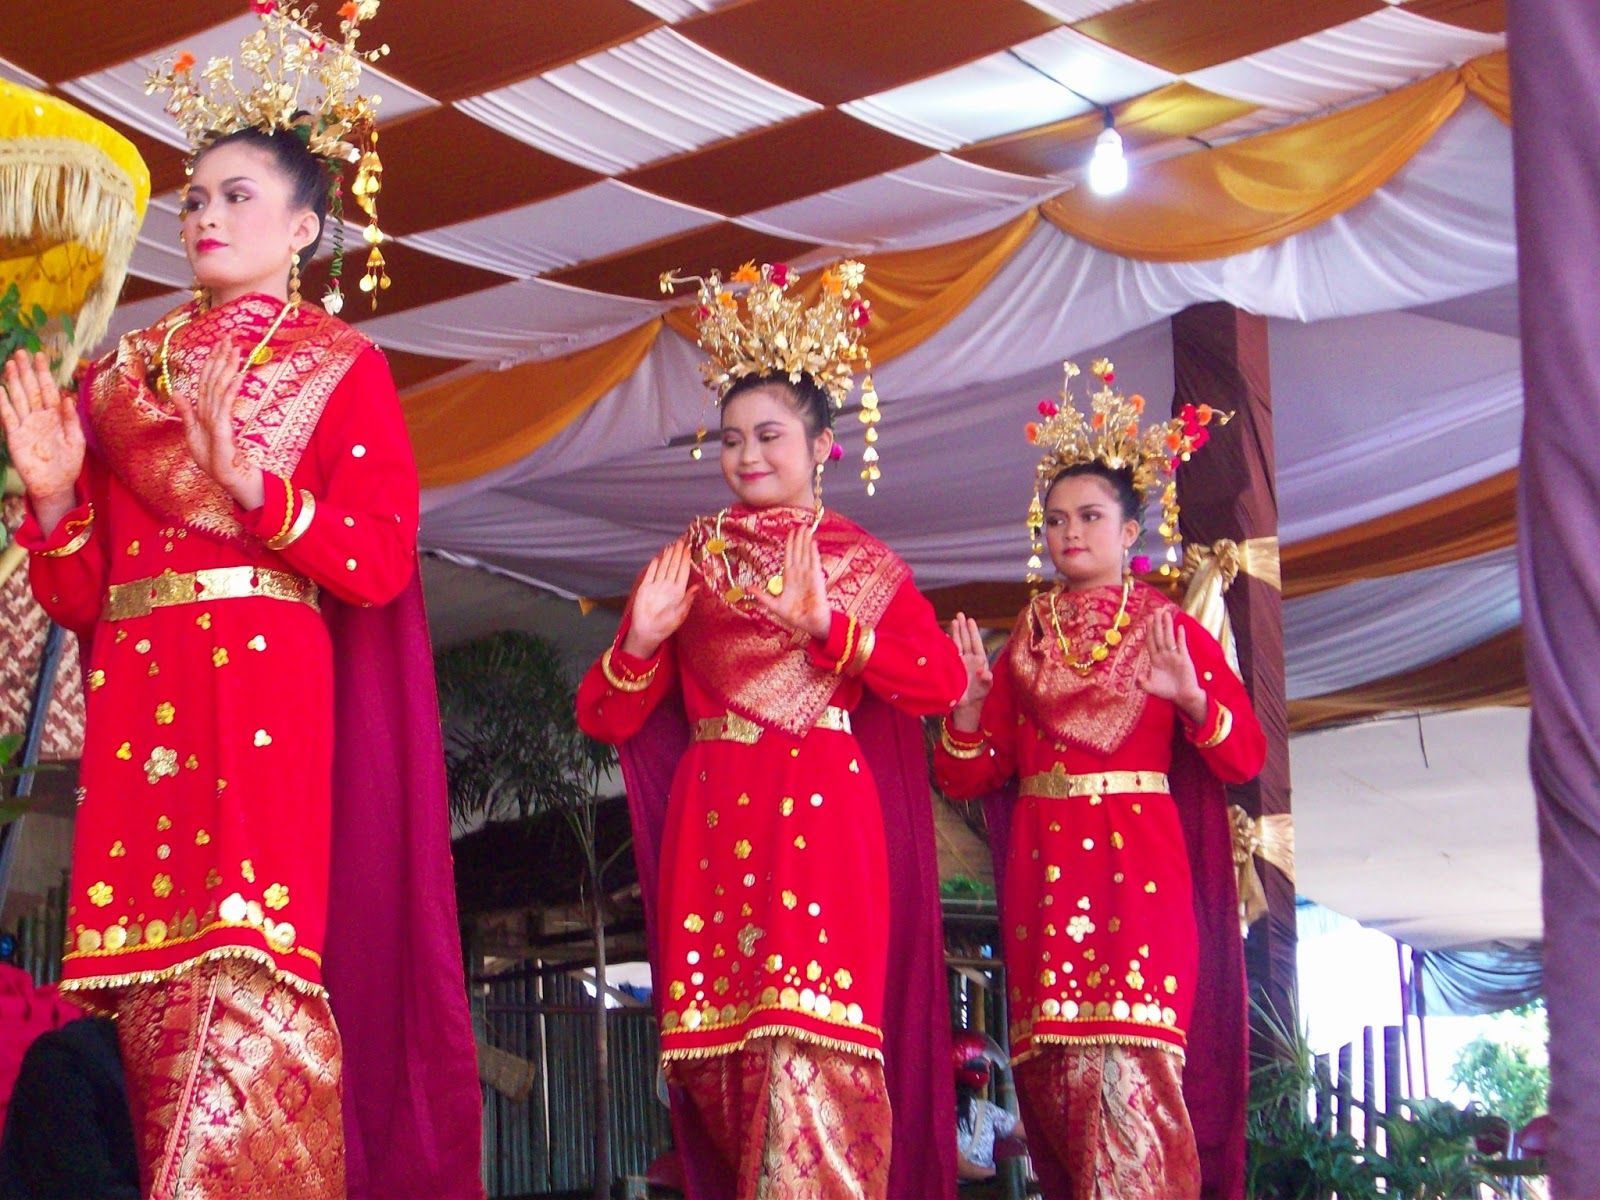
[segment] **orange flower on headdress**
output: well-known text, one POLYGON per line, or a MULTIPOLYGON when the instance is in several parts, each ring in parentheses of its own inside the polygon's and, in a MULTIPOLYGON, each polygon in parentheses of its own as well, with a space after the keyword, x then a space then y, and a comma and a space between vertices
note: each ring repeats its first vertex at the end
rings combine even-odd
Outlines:
POLYGON ((822 273, 820 280, 822 287, 830 294, 837 295, 841 293, 843 286, 843 281, 833 269, 829 268, 822 273))
POLYGON ((1129 398, 1129 403, 1135 412, 1142 414, 1145 408, 1145 399, 1139 394, 1135 394, 1129 398))
POLYGON ((185 51, 178 54, 173 61, 173 74, 180 74, 190 71, 197 61, 192 53, 185 51))
POLYGON ((1092 416, 1091 421, 1092 427, 1098 429, 1104 426, 1105 420, 1105 413, 1096 411, 1092 416))
POLYGON ((1029 422, 1025 424, 1024 431, 1026 439, 1030 444, 1036 443, 1039 431, 1038 423, 1034 422, 1029 422))
POLYGON ((356 20, 359 10, 358 4, 354 0, 350 0, 338 9, 338 14, 343 20, 350 21, 356 20))
POLYGON ((723 308, 732 310, 737 307, 737 301, 733 294, 728 292, 717 292, 717 302, 723 308))
POLYGON ((1176 432, 1170 432, 1166 438, 1166 444, 1169 449, 1175 452, 1179 449, 1182 443, 1182 438, 1180 434, 1176 432))
POLYGON ((730 276, 731 282, 752 284, 760 282, 761 276, 753 261, 747 261, 730 276))

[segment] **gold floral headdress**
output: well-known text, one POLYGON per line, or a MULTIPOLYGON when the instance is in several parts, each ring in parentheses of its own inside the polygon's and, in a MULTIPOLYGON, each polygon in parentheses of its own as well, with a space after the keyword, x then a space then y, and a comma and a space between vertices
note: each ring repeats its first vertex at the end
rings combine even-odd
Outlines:
POLYGON ((242 41, 237 64, 257 80, 245 90, 236 84, 233 58, 212 57, 196 76, 194 55, 184 52, 147 77, 145 93, 170 92, 165 111, 174 117, 196 155, 220 137, 248 128, 295 133, 326 164, 335 255, 325 307, 336 314, 342 307, 343 217, 341 173, 347 163, 357 167, 350 191, 369 222, 363 236, 370 249, 360 290, 371 295, 374 308, 380 291, 389 287, 376 211, 376 199, 381 188, 382 166, 377 151, 376 111, 381 97, 358 93, 362 66, 389 53, 386 43, 374 50, 357 49, 362 23, 376 16, 381 0, 349 0, 339 8, 339 39, 317 32, 312 22, 316 4, 281 6, 277 0, 249 0, 262 25, 242 41))
POLYGON ((1072 466, 1097 463, 1114 470, 1130 470, 1135 492, 1144 502, 1159 483, 1161 490, 1162 519, 1158 530, 1169 547, 1159 573, 1166 577, 1176 573, 1179 509, 1175 479, 1177 467, 1210 440, 1209 426, 1226 424, 1232 415, 1204 405, 1185 405, 1180 414, 1166 421, 1142 427, 1145 399, 1137 394, 1125 397, 1113 388, 1114 368, 1110 360, 1098 359, 1090 368, 1102 385, 1089 398, 1089 413, 1081 412, 1072 393, 1072 380, 1081 373, 1075 362, 1064 362, 1064 379, 1059 401, 1045 400, 1038 403, 1041 420, 1025 425, 1026 440, 1044 450, 1037 466, 1027 523, 1032 547, 1027 582, 1039 583, 1042 566, 1043 500, 1057 473, 1072 466))
MULTIPOLYGON (((787 295, 799 276, 784 263, 756 265, 748 261, 732 274, 726 285, 717 271, 705 276, 685 276, 674 270, 660 275, 660 291, 671 296, 680 285, 697 284, 698 298, 695 314, 699 344, 710 356, 702 366, 703 377, 719 403, 736 381, 752 375, 785 376, 794 384, 807 376, 825 392, 835 410, 844 408, 857 369, 864 371, 859 419, 866 427, 861 477, 870 496, 880 478, 877 425, 882 419, 864 335, 871 315, 871 303, 860 294, 866 268, 859 262, 846 259, 822 272, 818 298, 808 306, 803 297, 787 295)), ((698 460, 706 430, 702 421, 692 454, 698 460)))

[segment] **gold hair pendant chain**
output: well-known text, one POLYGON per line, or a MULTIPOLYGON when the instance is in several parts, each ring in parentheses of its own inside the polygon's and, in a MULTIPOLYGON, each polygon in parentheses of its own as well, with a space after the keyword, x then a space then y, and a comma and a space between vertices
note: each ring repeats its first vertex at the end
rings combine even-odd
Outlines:
MULTIPOLYGON (((245 359, 241 369, 264 365, 272 360, 273 354, 269 344, 290 311, 298 306, 298 301, 286 301, 261 338, 245 359)), ((172 341, 177 332, 191 322, 193 318, 193 313, 184 316, 168 327, 163 337, 158 356, 158 368, 157 390, 164 396, 172 395, 172 381, 169 371, 169 365, 172 341)))
MULTIPOLYGON (((729 585, 721 596, 728 604, 736 604, 748 598, 745 588, 735 581, 733 570, 727 555, 727 543, 722 533, 722 523, 729 510, 725 507, 717 513, 712 537, 706 544, 706 550, 720 558, 729 585)), ((781 571, 766 580, 766 590, 774 597, 781 595, 784 587, 784 579, 781 571)), ((812 534, 819 526, 825 510, 819 502, 811 526, 812 534)))
POLYGON ((1131 622, 1127 609, 1133 585, 1133 578, 1131 574, 1124 576, 1122 593, 1118 609, 1110 625, 1102 636, 1099 643, 1093 647, 1086 659, 1074 659, 1067 639, 1062 629, 1056 602, 1059 589, 1051 592, 1049 602, 1053 628, 1060 649, 1069 666, 1082 675, 1087 676, 1095 665, 1106 660, 1123 639, 1123 631, 1131 622))

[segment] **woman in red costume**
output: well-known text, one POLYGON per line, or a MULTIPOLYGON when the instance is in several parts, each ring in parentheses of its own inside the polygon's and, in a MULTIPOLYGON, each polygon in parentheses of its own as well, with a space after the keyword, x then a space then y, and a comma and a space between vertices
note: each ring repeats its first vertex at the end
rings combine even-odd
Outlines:
MULTIPOLYGON (((820 505, 820 479, 834 444, 830 414, 850 385, 819 358, 791 375, 769 331, 804 323, 799 301, 783 299, 787 269, 768 266, 748 301, 758 354, 720 364, 745 368, 720 397, 721 467, 736 503, 701 519, 649 564, 635 588, 615 642, 583 680, 578 696, 579 722, 591 735, 623 746, 645 888, 652 889, 655 989, 678 1138, 695 1196, 938 1197, 952 1189, 948 1048, 928 789, 916 722, 881 711, 914 715, 947 713, 965 685, 961 662, 899 558, 858 526, 820 505), (665 704, 686 714, 688 738, 675 740, 664 815, 648 811, 660 785, 640 759, 645 722, 665 704), (885 1082, 885 1037, 900 1050, 885 1082)), ((860 267, 844 263, 826 277, 818 318, 825 358, 849 305, 860 267)), ((702 346, 717 345, 705 323, 735 311, 713 278, 702 311, 702 346)))
MULTIPOLYGON (((1220 960, 1202 956, 1195 897, 1213 893, 1196 887, 1182 806, 1199 800, 1168 780, 1176 759, 1197 755, 1214 782, 1248 781, 1264 763, 1265 745, 1248 697, 1215 640, 1165 596, 1126 573, 1151 484, 1205 440, 1198 421, 1177 421, 1140 434, 1140 401, 1112 393, 1108 363, 1088 422, 1069 403, 1042 406, 1048 419, 1033 435, 1048 448, 1039 470, 1044 539, 1060 581, 1025 607, 991 670, 975 623, 959 615, 951 630, 969 671, 966 694, 944 724, 935 754, 935 779, 950 797, 977 798, 1016 780, 1016 792, 994 852, 1003 859, 1001 907, 1016 1084, 1041 1182, 1051 1200, 1179 1200, 1202 1195, 1202 1163, 1185 1098, 1184 1062, 1191 1035, 1196 995, 1220 960)), ((1226 880, 1218 893, 1237 961, 1237 917, 1226 880)), ((1190 1098, 1216 1106, 1243 1101, 1223 1089, 1190 1088, 1190 1098)), ((1243 1025, 1243 995, 1233 979, 1232 1020, 1243 1025)), ((1206 1194, 1230 1194, 1235 1186, 1207 1179, 1206 1194)), ((1165 528, 1177 527, 1169 486, 1165 528)), ((1225 824, 1221 796, 1204 801, 1225 824)))
POLYGON ((330 174, 296 130, 248 122, 203 143, 184 193, 181 237, 203 295, 122 342, 84 378, 82 412, 55 387, 44 361, 20 354, 5 366, 0 418, 32 510, 18 538, 31 552, 31 584, 49 614, 82 638, 88 700, 62 990, 117 1019, 147 1196, 477 1197, 477 1090, 453 910, 437 734, 416 578, 417 476, 385 358, 362 334, 298 296, 298 274, 321 235, 330 174), (421 1080, 405 1027, 426 1023, 432 1065, 421 1080), (411 712, 372 693, 415 684, 411 712))

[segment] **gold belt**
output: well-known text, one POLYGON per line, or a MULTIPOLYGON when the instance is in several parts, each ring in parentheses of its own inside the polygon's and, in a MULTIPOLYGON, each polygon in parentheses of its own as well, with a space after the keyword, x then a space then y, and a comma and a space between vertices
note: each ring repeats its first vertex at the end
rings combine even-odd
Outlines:
POLYGON ((1020 795, 1056 799, 1109 794, 1151 793, 1167 793, 1170 789, 1168 778, 1164 773, 1149 771, 1116 771, 1093 774, 1070 774, 1058 767, 1051 771, 1025 776, 1020 783, 1020 795))
POLYGON ((180 573, 168 570, 157 577, 111 585, 103 614, 105 621, 119 621, 146 615, 156 608, 254 596, 303 603, 318 609, 318 587, 308 579, 288 572, 244 566, 235 566, 180 573))
MULTIPOLYGON (((730 741, 747 745, 754 745, 766 731, 766 727, 740 715, 730 712, 719 717, 705 718, 696 722, 693 733, 693 741, 730 741)), ((852 728, 848 710, 831 705, 824 709, 813 727, 849 733, 852 728)))

